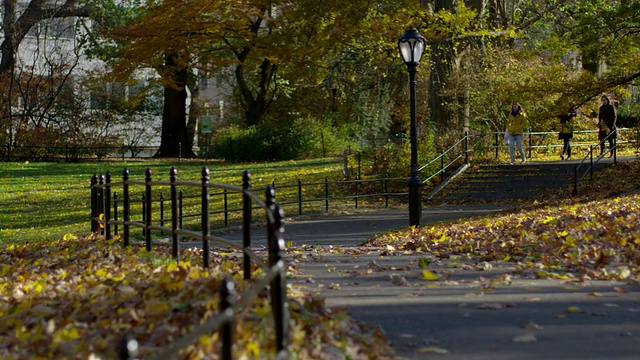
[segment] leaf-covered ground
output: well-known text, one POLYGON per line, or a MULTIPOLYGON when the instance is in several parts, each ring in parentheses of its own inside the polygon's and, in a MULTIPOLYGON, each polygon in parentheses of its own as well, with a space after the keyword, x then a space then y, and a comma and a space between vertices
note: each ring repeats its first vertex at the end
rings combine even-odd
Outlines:
MULTIPOLYGON (((219 312, 217 291, 225 274, 233 274, 239 292, 249 284, 238 276, 241 266, 235 253, 212 253, 210 270, 202 269, 201 252, 196 249, 181 249, 180 262, 171 261, 169 250, 160 247, 150 252, 136 246, 125 248, 114 241, 106 242, 99 236, 80 238, 70 235, 53 242, 8 246, 0 255, 0 317, 4 320, 0 332, 0 359, 44 359, 63 358, 86 359, 115 359, 116 344, 126 335, 133 336, 140 344, 139 358, 147 358, 219 312)), ((329 354, 341 353, 353 359, 383 358, 392 351, 379 332, 351 320, 345 312, 326 309, 321 302, 309 298, 293 287, 289 287, 291 314, 291 359, 323 359, 329 354)), ((236 344, 234 348, 236 358, 257 359, 267 358, 274 353, 273 323, 268 296, 264 295, 241 314, 235 330, 236 344)), ((181 359, 216 359, 219 352, 218 334, 201 338, 181 353, 181 359)))
POLYGON ((561 278, 578 282, 591 279, 612 279, 638 282, 640 277, 640 195, 633 192, 640 187, 640 165, 636 162, 619 164, 597 173, 594 181, 584 181, 579 190, 580 196, 567 198, 567 189, 545 192, 531 202, 515 210, 492 216, 402 231, 386 234, 368 242, 367 246, 385 246, 401 250, 422 250, 444 258, 454 255, 461 255, 469 259, 511 262, 517 264, 519 271, 528 275, 547 278, 561 278))

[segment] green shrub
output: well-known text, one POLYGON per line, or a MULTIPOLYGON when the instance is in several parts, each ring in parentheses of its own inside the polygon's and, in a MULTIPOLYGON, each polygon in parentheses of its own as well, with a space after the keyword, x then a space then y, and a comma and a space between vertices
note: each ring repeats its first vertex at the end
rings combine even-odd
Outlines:
POLYGON ((214 137, 210 156, 224 159, 228 161, 258 161, 287 160, 322 157, 336 155, 347 146, 345 142, 340 140, 339 130, 332 127, 326 122, 307 118, 276 122, 270 122, 247 128, 242 128, 235 126, 220 129, 214 137))

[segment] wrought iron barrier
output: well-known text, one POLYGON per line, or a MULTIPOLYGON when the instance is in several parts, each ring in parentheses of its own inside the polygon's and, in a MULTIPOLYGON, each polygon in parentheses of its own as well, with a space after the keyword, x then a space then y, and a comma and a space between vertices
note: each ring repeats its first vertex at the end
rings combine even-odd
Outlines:
MULTIPOLYGON (((112 181, 110 171, 103 175, 94 175, 91 180, 91 231, 102 232, 107 239, 112 237, 112 226, 122 226, 124 246, 130 246, 130 228, 135 227, 143 229, 145 236, 145 244, 148 251, 152 250, 152 231, 161 231, 171 234, 172 257, 177 260, 179 256, 179 236, 188 236, 202 241, 204 267, 209 268, 210 241, 242 251, 244 255, 243 260, 244 279, 251 279, 251 262, 255 261, 263 271, 264 275, 241 294, 240 298, 236 302, 235 285, 227 277, 220 288, 220 314, 206 321, 159 353, 154 355, 153 359, 174 359, 181 350, 195 342, 199 337, 212 332, 219 331, 222 342, 221 359, 232 359, 233 331, 234 314, 258 298, 259 294, 266 289, 270 289, 272 312, 275 320, 276 346, 275 359, 286 359, 289 340, 288 320, 289 316, 285 277, 283 228, 282 224, 283 212, 279 205, 275 203, 275 190, 269 186, 266 191, 266 198, 263 202, 251 189, 250 174, 244 171, 242 186, 237 186, 210 182, 210 171, 206 166, 202 169, 201 181, 178 181, 177 170, 174 166, 170 172, 168 181, 153 180, 151 170, 147 169, 144 180, 134 180, 129 178, 129 171, 125 168, 121 181, 112 181), (210 191, 211 187, 241 194, 243 199, 243 241, 242 245, 227 240, 221 237, 210 235, 210 191), (181 228, 178 221, 178 187, 194 187, 201 190, 201 231, 186 230, 181 228), (253 204, 264 211, 267 224, 268 265, 251 249, 251 228, 253 204), (170 186, 171 226, 153 225, 153 188, 170 186), (135 185, 145 187, 145 196, 143 221, 131 221, 130 187, 135 185), (113 188, 122 188, 123 197, 122 208, 123 220, 112 218, 112 211, 117 214, 119 205, 111 201, 113 188)), ((118 349, 121 359, 128 359, 135 355, 136 340, 123 337, 118 349)))
POLYGON ((614 136, 612 139, 612 145, 609 151, 603 151, 602 145, 616 132, 611 132, 597 145, 590 145, 588 153, 584 156, 582 160, 578 165, 574 167, 574 184, 572 195, 578 195, 578 186, 581 181, 583 181, 587 174, 590 174, 590 180, 593 180, 594 172, 594 166, 606 156, 604 155, 611 154, 608 156, 613 158, 613 163, 617 165, 617 149, 618 145, 617 140, 614 136), (601 151, 594 161, 593 153, 596 147, 597 146, 601 151), (580 173, 580 169, 584 166, 586 169, 580 173), (587 167, 587 160, 589 160, 587 167))

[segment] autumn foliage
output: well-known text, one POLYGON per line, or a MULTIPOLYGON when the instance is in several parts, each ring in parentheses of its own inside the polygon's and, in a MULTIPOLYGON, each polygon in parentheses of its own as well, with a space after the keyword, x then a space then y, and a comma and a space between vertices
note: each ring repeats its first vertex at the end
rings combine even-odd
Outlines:
POLYGON ((470 219, 452 224, 440 224, 388 234, 368 242, 368 246, 389 246, 397 250, 424 251, 442 258, 460 256, 465 259, 481 261, 498 261, 515 263, 518 273, 525 277, 556 278, 579 282, 597 279, 639 282, 640 278, 640 195, 637 191, 640 187, 640 164, 634 162, 618 164, 598 173, 593 181, 586 181, 580 186, 580 196, 571 197, 569 189, 554 190, 541 194, 529 203, 497 215, 470 219))
MULTIPOLYGON (((170 249, 159 247, 150 252, 141 247, 124 248, 114 241, 106 241, 100 236, 77 237, 70 235, 51 243, 10 245, 1 253, 0 314, 4 322, 0 332, 0 356, 4 359, 43 359, 66 358, 89 359, 115 359, 117 343, 126 335, 134 337, 140 344, 139 358, 148 358, 204 321, 219 313, 217 291, 224 276, 232 274, 240 293, 247 284, 238 274, 241 269, 240 254, 213 252, 209 271, 201 267, 201 249, 182 249, 180 262, 170 261, 170 249)), ((354 322, 344 312, 325 309, 321 301, 310 299, 294 288, 290 288, 292 358, 321 359, 326 351, 336 348, 354 358, 369 358, 373 353, 387 354, 389 350, 382 336, 354 322)), ((269 300, 266 292, 253 304, 237 316, 235 356, 250 359, 260 359, 274 355, 275 335, 269 300)), ((200 339, 182 352, 180 359, 218 358, 220 344, 218 333, 200 339)))

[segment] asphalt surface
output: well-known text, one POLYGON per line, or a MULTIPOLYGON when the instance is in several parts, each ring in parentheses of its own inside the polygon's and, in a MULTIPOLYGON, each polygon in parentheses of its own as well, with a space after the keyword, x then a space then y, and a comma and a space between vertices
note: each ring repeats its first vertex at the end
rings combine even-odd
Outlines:
MULTIPOLYGON (((408 211, 386 211, 285 222, 284 240, 299 250, 288 259, 299 271, 289 283, 307 288, 313 295, 323 298, 328 307, 346 309, 356 320, 381 327, 402 359, 640 359, 640 286, 608 281, 595 281, 582 285, 570 285, 563 281, 519 278, 510 274, 509 264, 475 262, 458 259, 436 259, 425 253, 402 254, 386 249, 369 249, 358 246, 375 234, 408 226, 408 211), (449 277, 443 282, 421 281, 422 269, 419 265, 420 259, 429 259, 428 271, 449 277)), ((433 222, 495 214, 504 208, 494 205, 424 207, 421 222, 423 227, 433 222)), ((253 245, 267 245, 264 230, 252 230, 253 245)), ((241 233, 229 233, 224 238, 239 240, 241 233)))

